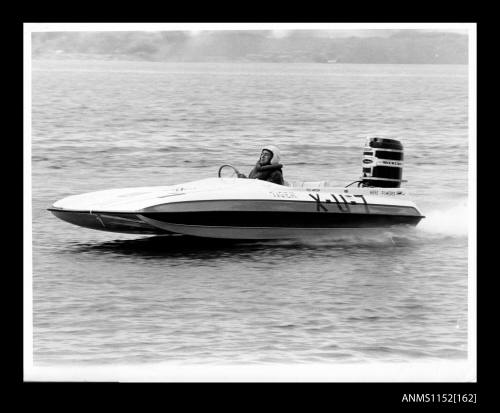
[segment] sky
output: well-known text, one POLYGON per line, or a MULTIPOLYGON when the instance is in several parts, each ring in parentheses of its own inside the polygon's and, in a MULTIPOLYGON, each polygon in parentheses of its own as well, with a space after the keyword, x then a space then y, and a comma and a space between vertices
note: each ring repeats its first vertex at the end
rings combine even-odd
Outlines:
POLYGON ((460 33, 464 34, 476 24, 470 23, 24 23, 25 28, 35 31, 162 31, 166 30, 181 31, 188 31, 195 35, 201 31, 208 30, 272 30, 275 36, 285 36, 290 30, 316 30, 320 32, 326 32, 333 37, 356 36, 390 35, 395 31, 403 29, 423 30, 460 33))
MULTIPOLYGON (((316 33, 318 37, 338 38, 351 37, 387 37, 403 30, 404 29, 366 29, 354 30, 348 29, 330 30, 316 29, 313 28, 309 29, 297 29, 285 30, 279 29, 269 30, 273 38, 284 38, 294 32, 297 33, 298 31, 305 30, 310 34, 316 33)), ((418 33, 416 32, 443 33, 448 33, 467 34, 467 29, 406 29, 418 33)), ((184 30, 194 37, 208 31, 213 31, 212 29, 208 30, 202 29, 196 29, 192 30, 184 30)), ((243 31, 247 29, 239 29, 243 31)), ((234 30, 238 30, 236 27, 234 30)))

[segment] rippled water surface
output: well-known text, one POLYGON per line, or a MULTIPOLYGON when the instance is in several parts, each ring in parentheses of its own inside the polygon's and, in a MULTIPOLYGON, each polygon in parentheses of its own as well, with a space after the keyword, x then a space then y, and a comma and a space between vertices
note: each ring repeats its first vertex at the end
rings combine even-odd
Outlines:
POLYGON ((198 363, 334 363, 374 361, 461 360, 467 358, 467 292, 468 81, 467 66, 282 64, 257 64, 34 61, 32 75, 33 352, 35 365, 47 365, 175 362, 198 363), (363 143, 367 134, 398 138, 405 144, 405 185, 427 217, 415 231, 395 237, 300 241, 235 242, 120 235, 75 227, 56 219, 46 210, 53 202, 68 195, 109 188, 174 184, 216 175, 219 165, 229 162, 247 173, 256 161, 261 144, 269 142, 281 147, 285 180, 331 180, 342 186, 359 178, 363 143))

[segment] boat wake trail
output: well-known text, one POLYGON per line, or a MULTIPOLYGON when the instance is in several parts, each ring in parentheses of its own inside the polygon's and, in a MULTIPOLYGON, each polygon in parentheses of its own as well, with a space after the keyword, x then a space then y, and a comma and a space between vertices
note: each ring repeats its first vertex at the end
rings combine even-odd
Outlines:
POLYGON ((425 234, 437 237, 465 237, 468 235, 469 227, 469 211, 467 205, 467 199, 460 202, 456 202, 451 206, 433 210, 425 213, 426 217, 417 227, 418 231, 424 236, 425 234))
POLYGON ((260 245, 269 247, 296 248, 317 248, 321 249, 326 248, 340 248, 342 249, 352 247, 358 248, 361 247, 384 247, 397 245, 397 239, 401 240, 414 239, 415 230, 412 228, 406 228, 397 230, 383 229, 379 233, 363 234, 357 234, 337 236, 336 235, 317 237, 309 237, 285 240, 272 240, 254 241, 252 245, 260 245))

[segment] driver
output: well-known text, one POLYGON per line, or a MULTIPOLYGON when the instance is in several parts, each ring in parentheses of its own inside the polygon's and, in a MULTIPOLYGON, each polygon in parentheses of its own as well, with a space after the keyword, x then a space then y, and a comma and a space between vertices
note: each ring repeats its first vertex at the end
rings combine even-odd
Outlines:
MULTIPOLYGON (((282 185, 284 185, 284 181, 282 171, 283 166, 280 162, 280 151, 275 145, 268 145, 262 149, 260 157, 255 166, 249 174, 249 179, 258 179, 267 181, 282 185)), ((238 178, 246 178, 245 174, 239 174, 238 178)))

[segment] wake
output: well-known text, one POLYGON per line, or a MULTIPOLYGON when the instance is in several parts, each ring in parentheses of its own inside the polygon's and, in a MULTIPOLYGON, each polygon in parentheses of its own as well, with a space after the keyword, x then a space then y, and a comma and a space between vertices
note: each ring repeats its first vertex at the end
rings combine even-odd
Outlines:
POLYGON ((439 236, 464 237, 467 236, 469 231, 469 210, 466 199, 451 206, 433 210, 425 213, 426 218, 421 221, 417 228, 421 233, 439 236))

